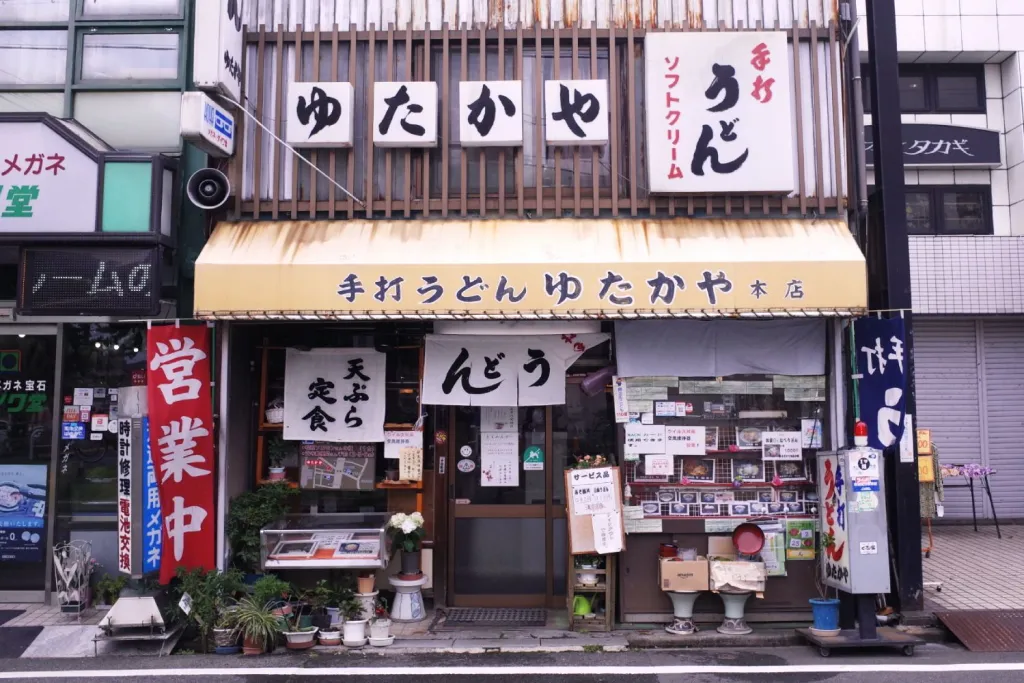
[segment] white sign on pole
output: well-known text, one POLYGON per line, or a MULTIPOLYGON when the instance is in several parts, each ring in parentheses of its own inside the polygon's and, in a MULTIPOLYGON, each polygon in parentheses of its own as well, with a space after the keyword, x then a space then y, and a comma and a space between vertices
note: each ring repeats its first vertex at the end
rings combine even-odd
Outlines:
POLYGON ((666 429, 664 425, 646 425, 638 423, 629 423, 624 426, 625 434, 625 443, 624 452, 641 454, 660 453, 666 453, 666 429))
POLYGON ((97 231, 96 217, 98 180, 97 162, 45 123, 27 122, 3 122, 0 127, 0 233, 84 233, 97 231))
POLYGON ((288 89, 285 140, 289 145, 298 148, 314 148, 349 147, 353 146, 354 98, 352 83, 344 82, 292 82, 288 89))
POLYGON ((666 453, 674 455, 705 455, 707 450, 706 439, 706 428, 702 426, 683 426, 671 425, 665 427, 666 453))
POLYGON ((462 147, 499 146, 523 146, 523 92, 522 81, 466 81, 459 83, 459 110, 460 139, 462 147))
POLYGON ((194 23, 193 79, 198 90, 223 94, 236 101, 240 101, 242 78, 241 66, 243 46, 243 13, 246 0, 202 0, 194 4, 194 23))
POLYGON ((606 80, 597 79, 593 80, 549 80, 544 82, 545 139, 548 145, 601 145, 609 141, 609 118, 608 85, 606 80))
POLYGON ((400 458, 402 449, 407 448, 423 448, 423 432, 415 430, 399 431, 384 431, 384 438, 385 445, 384 452, 384 457, 388 459, 396 459, 400 458))
POLYGON ((378 147, 436 147, 438 139, 438 128, 437 124, 438 102, 437 84, 431 81, 409 82, 374 82, 373 87, 373 107, 374 117, 372 134, 374 145, 378 147))
POLYGON ((795 154, 788 35, 781 31, 730 32, 648 32, 645 37, 645 57, 647 140, 650 191, 661 193, 766 192, 791 192, 795 186, 795 154))
POLYGON ((181 107, 180 132, 183 138, 191 142, 211 156, 222 158, 233 156, 235 148, 235 123, 233 115, 215 102, 203 92, 191 91, 182 94, 181 107))
POLYGON ((385 398, 384 394, 385 354, 366 348, 332 349, 302 351, 288 348, 286 356, 283 439, 288 440, 344 442, 384 442, 384 420, 385 398))

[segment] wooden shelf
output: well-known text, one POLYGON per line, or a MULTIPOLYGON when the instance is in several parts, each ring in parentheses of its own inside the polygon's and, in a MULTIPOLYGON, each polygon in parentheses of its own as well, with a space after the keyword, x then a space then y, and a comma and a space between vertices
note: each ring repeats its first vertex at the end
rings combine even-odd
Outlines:
POLYGON ((385 480, 376 483, 374 488, 383 490, 387 489, 394 490, 423 490, 423 482, 417 482, 401 481, 393 482, 385 480))
POLYGON ((687 484, 683 484, 679 482, 626 482, 631 487, 685 488, 701 487, 706 488, 734 488, 757 489, 766 489, 783 488, 787 486, 805 486, 812 483, 806 480, 792 480, 788 481, 783 481, 781 485, 777 487, 768 482, 744 482, 738 487, 731 483, 701 482, 692 482, 687 484))
POLYGON ((283 423, 261 423, 258 429, 265 431, 283 431, 283 423))
POLYGON ((285 480, 272 481, 270 480, 259 480, 258 483, 260 486, 272 484, 284 483, 288 484, 289 488, 298 489, 299 487, 298 483, 293 481, 285 480))

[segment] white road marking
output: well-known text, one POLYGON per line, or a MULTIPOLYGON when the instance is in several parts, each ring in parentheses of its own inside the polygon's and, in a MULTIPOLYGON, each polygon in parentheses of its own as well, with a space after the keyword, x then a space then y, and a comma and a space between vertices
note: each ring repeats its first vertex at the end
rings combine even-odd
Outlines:
POLYGON ((346 677, 443 676, 475 676, 568 675, 607 676, 729 674, 786 674, 903 673, 915 674, 953 672, 1011 672, 1024 671, 1024 662, 991 662, 985 663, 911 664, 820 664, 781 666, 602 666, 588 666, 582 670, 578 666, 440 667, 337 667, 309 668, 285 667, 221 668, 209 669, 181 668, 0 672, 0 680, 121 678, 140 677, 146 678, 232 676, 346 677))

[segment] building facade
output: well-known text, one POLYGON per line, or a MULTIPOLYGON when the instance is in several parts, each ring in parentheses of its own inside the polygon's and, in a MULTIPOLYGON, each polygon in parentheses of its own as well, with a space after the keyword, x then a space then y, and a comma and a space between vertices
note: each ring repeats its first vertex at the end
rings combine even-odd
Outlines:
POLYGON ((180 101, 187 86, 192 4, 184 0, 67 0, 43 3, 16 0, 0 6, 0 203, 0 273, 0 344, 4 365, 0 469, 5 498, 0 524, 0 599, 24 602, 46 599, 54 590, 53 547, 70 542, 88 543, 98 565, 92 580, 119 570, 117 434, 118 392, 146 382, 146 320, 191 315, 189 253, 193 261, 204 239, 202 214, 182 205, 182 181, 192 169, 206 166, 206 156, 183 146, 179 132, 180 101))
MULTIPOLYGON (((1021 124, 1024 40, 1019 29, 1024 22, 1024 2, 1004 0, 987 2, 896 2, 908 228, 910 245, 918 413, 914 426, 931 430, 944 464, 976 463, 997 470, 990 480, 997 514, 1004 519, 1024 516, 1024 499, 1019 492, 1024 479, 1024 468, 1012 436, 1024 421, 1024 372, 1021 368, 1018 341, 1024 331, 1024 303, 1021 299, 1019 254, 1024 233, 1024 133, 1021 124)), ((971 495, 967 489, 947 487, 945 516, 962 519, 972 517, 971 495)), ((992 510, 978 488, 977 515, 992 518, 992 510)), ((871 57, 862 40, 864 60, 871 57)))

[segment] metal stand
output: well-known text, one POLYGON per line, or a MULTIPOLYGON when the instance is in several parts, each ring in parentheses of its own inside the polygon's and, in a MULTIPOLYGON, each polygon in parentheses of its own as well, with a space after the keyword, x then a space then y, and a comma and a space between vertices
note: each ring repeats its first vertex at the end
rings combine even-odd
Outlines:
POLYGON ((855 598, 857 628, 842 628, 838 634, 833 636, 823 636, 812 633, 810 629, 797 629, 797 633, 817 647, 821 657, 830 657, 832 649, 843 649, 872 647, 901 649, 904 655, 913 656, 916 645, 923 644, 923 640, 912 635, 887 627, 879 628, 876 621, 875 610, 875 597, 866 593, 854 596, 844 596, 855 598))
MULTIPOLYGON (((969 488, 972 502, 972 512, 974 531, 978 533, 975 490, 973 477, 966 476, 967 481, 967 485, 954 485, 944 484, 945 488, 969 488)), ((1001 531, 991 492, 988 474, 981 475, 983 486, 983 491, 987 495, 997 533, 997 538, 1001 539, 1001 531)), ((953 467, 958 467, 962 469, 966 466, 962 465, 953 465, 953 467)))

